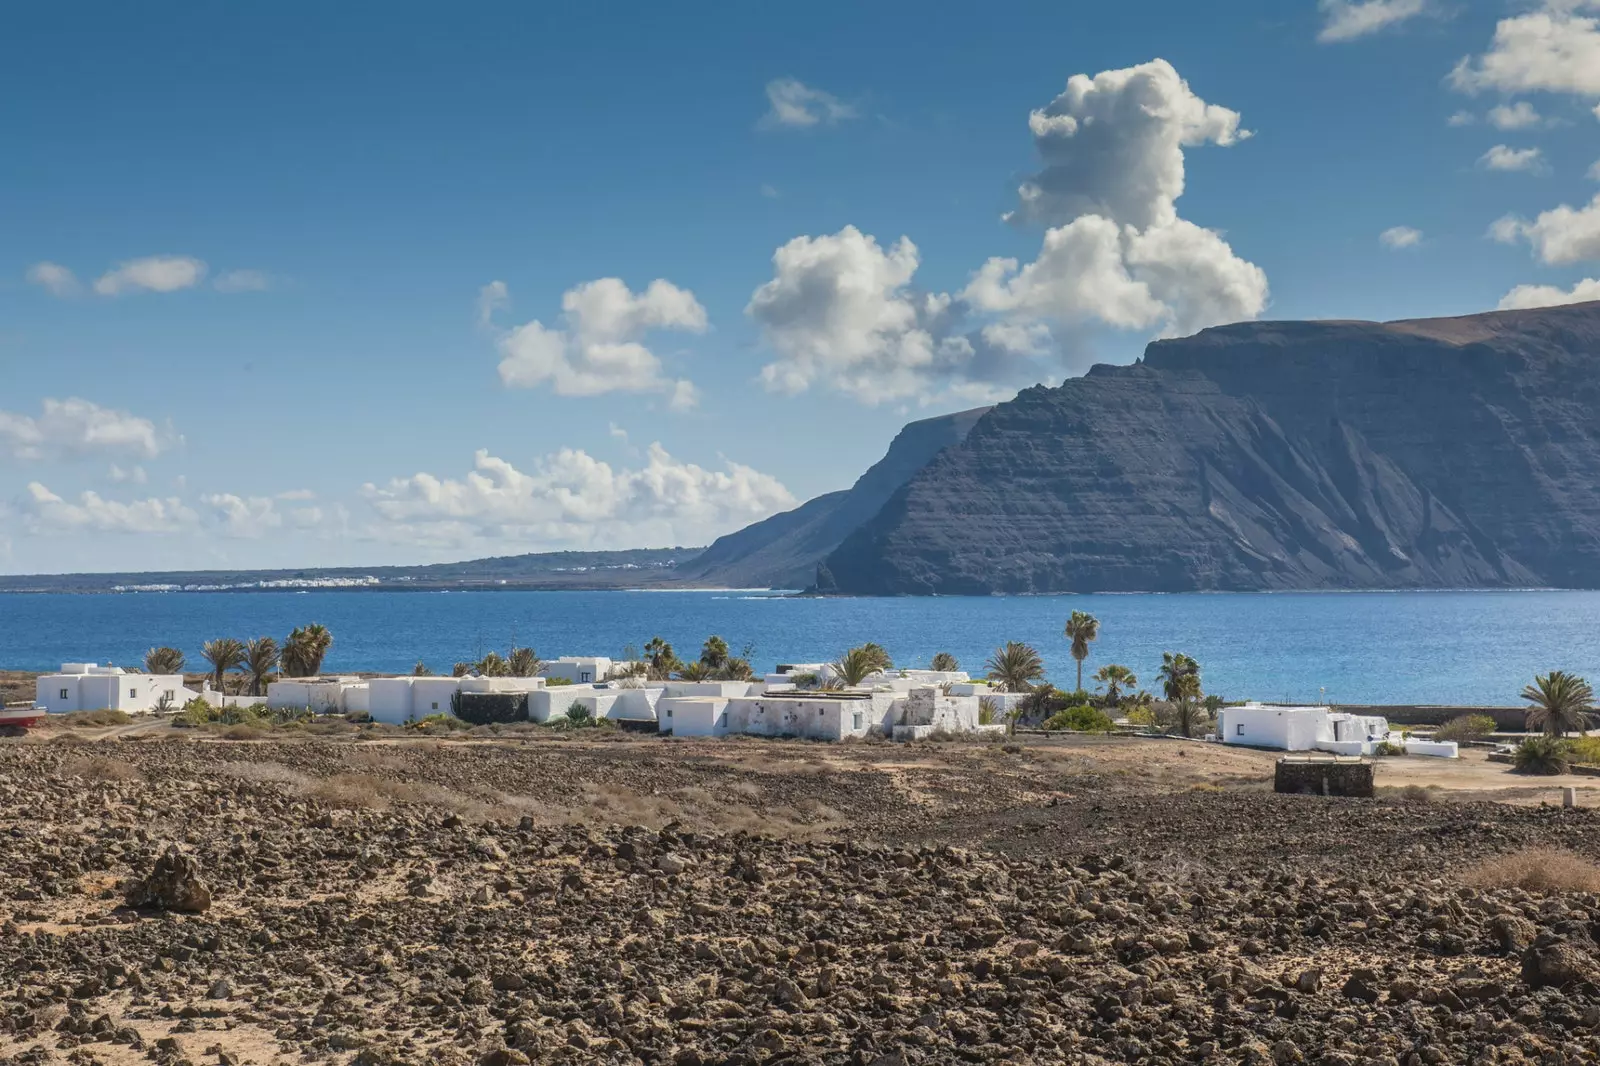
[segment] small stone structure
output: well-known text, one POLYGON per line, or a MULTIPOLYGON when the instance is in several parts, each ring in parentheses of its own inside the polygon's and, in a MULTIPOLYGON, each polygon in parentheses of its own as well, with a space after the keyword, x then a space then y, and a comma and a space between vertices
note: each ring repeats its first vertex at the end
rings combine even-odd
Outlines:
POLYGON ((148 876, 131 887, 126 896, 126 905, 138 909, 148 908, 189 913, 200 913, 208 909, 211 903, 211 893, 200 877, 200 868, 196 859, 184 854, 175 844, 169 846, 156 862, 148 876))
POLYGON ((462 691, 454 702, 453 713, 463 721, 476 725, 520 722, 527 721, 529 716, 529 694, 525 692, 472 692, 462 691))
POLYGON ((1284 756, 1277 761, 1273 789, 1278 793, 1371 798, 1374 793, 1374 764, 1363 758, 1301 756, 1284 756))

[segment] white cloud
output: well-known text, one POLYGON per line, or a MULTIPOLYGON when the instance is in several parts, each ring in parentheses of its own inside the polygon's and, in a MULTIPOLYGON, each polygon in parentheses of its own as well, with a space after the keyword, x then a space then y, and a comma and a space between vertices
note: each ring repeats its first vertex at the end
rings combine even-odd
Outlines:
POLYGON ((1491 170, 1506 172, 1543 172, 1546 168, 1542 150, 1536 147, 1521 149, 1513 149, 1505 145, 1494 145, 1479 160, 1479 165, 1491 170))
POLYGON ((1518 130, 1539 125, 1543 120, 1534 107, 1526 101, 1517 101, 1509 105, 1499 105, 1490 110, 1487 117, 1490 124, 1501 130, 1518 130))
POLYGON ((1598 160, 1586 171, 1586 175, 1590 180, 1600 181, 1600 160, 1598 160))
POLYGON ((763 198, 773 199, 777 199, 781 198, 781 192, 774 186, 768 183, 763 183, 760 187, 760 193, 763 198))
POLYGON ((108 471, 108 476, 111 481, 118 484, 127 482, 142 485, 147 483, 148 477, 146 470, 141 466, 135 465, 126 469, 116 464, 112 464, 108 471))
POLYGON ((1477 119, 1471 111, 1459 110, 1451 115, 1447 120, 1447 125, 1454 127, 1463 127, 1470 126, 1476 123, 1477 119))
POLYGON ((127 412, 103 407, 81 398, 43 399, 40 414, 36 417, 0 410, 0 455, 19 460, 77 458, 93 454, 120 455, 151 460, 178 440, 169 426, 159 427, 152 421, 127 412))
POLYGON ((983 265, 960 294, 924 293, 913 286, 919 250, 904 236, 886 249, 851 225, 831 236, 795 238, 774 253, 774 278, 756 290, 747 309, 779 358, 761 371, 767 389, 789 393, 824 385, 870 403, 906 400, 992 399, 1047 372, 1049 356, 1058 367, 1081 348, 1085 326, 1178 332, 1259 315, 1267 300, 1267 281, 1261 269, 1235 256, 1223 237, 1178 217, 1176 201, 1184 189, 1184 146, 1231 145, 1247 137, 1236 112, 1201 101, 1165 60, 1137 67, 1070 79, 1066 90, 1028 122, 1046 166, 1019 190, 1020 206, 1007 219, 1049 225, 1036 262, 994 257, 983 265))
POLYGON ((316 499, 316 494, 313 490, 305 489, 298 489, 281 492, 276 494, 275 499, 282 501, 306 501, 316 499))
POLYGON ((1427 0, 1320 0, 1319 6, 1326 19, 1317 40, 1327 43, 1345 42, 1370 35, 1423 14, 1430 8, 1427 0))
POLYGON ((473 470, 458 480, 423 473, 364 488, 362 493, 383 520, 377 534, 406 542, 461 546, 484 542, 510 542, 544 548, 567 547, 604 548, 702 544, 727 531, 793 506, 795 498, 777 479, 728 460, 721 471, 675 460, 658 442, 648 446, 646 464, 637 469, 618 469, 579 450, 567 449, 537 460, 527 472, 483 450, 477 451, 473 470))
POLYGON ((101 295, 112 296, 134 291, 171 292, 193 287, 203 280, 207 271, 206 263, 194 258, 183 256, 151 256, 124 262, 100 277, 94 284, 95 292, 101 295))
POLYGON ((224 535, 237 538, 256 538, 282 526, 283 521, 270 497, 243 497, 233 494, 205 494, 200 500, 211 509, 224 535))
POLYGON ((75 275, 69 268, 52 262, 43 261, 30 266, 25 276, 29 282, 43 287, 53 295, 64 298, 75 295, 81 291, 81 286, 75 275))
MULTIPOLYGON (((647 332, 670 329, 702 334, 708 327, 706 312, 691 292, 662 279, 653 280, 643 292, 635 294, 618 278, 603 278, 581 284, 563 294, 563 328, 550 328, 535 320, 504 333, 498 343, 502 358, 497 369, 506 387, 550 386, 560 396, 591 396, 614 392, 653 392, 667 395, 669 406, 677 411, 693 405, 697 396, 691 382, 665 378, 661 360, 641 342, 647 332)), ((505 297, 493 282, 483 291, 496 300, 505 297)), ((480 317, 487 302, 480 292, 480 317)))
POLYGON ((1600 20, 1578 14, 1582 10, 1595 6, 1591 0, 1548 0, 1536 9, 1499 20, 1489 50, 1481 55, 1463 58, 1451 73, 1452 86, 1463 92, 1494 90, 1506 93, 1544 91, 1592 97, 1600 96, 1600 20))
POLYGON ((271 288, 271 279, 262 271, 247 269, 236 269, 221 274, 213 281, 213 287, 218 291, 230 293, 265 291, 271 288))
POLYGON ((504 281, 494 280, 483 286, 479 291, 476 310, 479 325, 483 328, 491 327, 496 314, 509 308, 510 304, 508 287, 504 281))
POLYGON ((765 89, 769 108, 759 124, 764 128, 805 128, 859 117, 858 109, 829 93, 806 85, 794 78, 780 78, 768 82, 765 89))
POLYGON ((30 482, 18 507, 24 527, 36 534, 88 532, 142 534, 168 534, 192 528, 199 517, 177 497, 143 499, 124 502, 109 500, 92 491, 82 492, 76 502, 71 502, 57 495, 38 482, 30 482))
POLYGON ((1380 235, 1379 240, 1385 246, 1392 249, 1402 249, 1415 247, 1421 243, 1423 235, 1419 230, 1409 226, 1396 226, 1385 230, 1380 235))
POLYGON ((1547 264, 1559 265, 1600 258, 1600 194, 1587 205, 1576 209, 1566 204, 1539 214, 1532 222, 1513 216, 1506 216, 1491 225, 1490 236, 1504 244, 1526 239, 1539 260, 1547 264))
POLYGON ((1502 310, 1535 308, 1600 300, 1600 279, 1582 279, 1570 291, 1547 285, 1519 285, 1503 296, 1498 306, 1502 310))

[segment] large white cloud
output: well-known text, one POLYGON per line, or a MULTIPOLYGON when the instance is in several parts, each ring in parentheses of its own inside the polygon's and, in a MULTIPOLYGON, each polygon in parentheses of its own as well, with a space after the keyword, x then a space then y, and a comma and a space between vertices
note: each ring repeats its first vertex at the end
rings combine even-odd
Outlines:
POLYGON ((0 410, 0 456, 21 460, 76 458, 97 454, 152 459, 173 445, 177 439, 170 426, 159 426, 151 420, 75 397, 62 400, 48 398, 42 401, 40 414, 33 416, 0 410))
POLYGON ((1526 101, 1517 101, 1508 105, 1499 105, 1490 109, 1487 116, 1489 123, 1499 129, 1506 130, 1523 129, 1540 125, 1543 120, 1535 108, 1526 101))
POLYGON ((171 292, 194 287, 203 280, 207 272, 207 265, 199 259, 186 256, 151 256, 123 262, 97 279, 94 285, 95 292, 101 295, 112 296, 134 291, 171 292))
MULTIPOLYGON (((659 329, 703 333, 708 325, 706 312, 691 292, 661 278, 651 282, 643 292, 635 294, 618 278, 603 278, 577 285, 562 296, 563 326, 554 329, 534 320, 503 333, 499 339, 501 381, 508 387, 549 387, 562 396, 592 396, 615 392, 652 392, 665 394, 671 406, 678 409, 694 405, 695 387, 687 380, 672 380, 665 376, 661 360, 642 342, 646 334, 659 329)), ((509 301, 505 284, 496 280, 479 292, 479 318, 486 322, 509 301)))
POLYGON ((1223 237, 1179 217, 1175 203, 1185 189, 1184 148, 1205 144, 1232 145, 1249 136, 1236 112, 1200 100, 1167 61, 1157 60, 1136 67, 1071 78, 1065 91, 1028 121, 1045 166, 1022 186, 1011 223, 1046 225, 1041 251, 1032 263, 996 257, 981 266, 958 295, 917 290, 918 249, 904 237, 886 248, 851 225, 832 235, 794 238, 775 252, 773 278, 756 290, 746 310, 779 358, 762 369, 762 382, 776 392, 828 386, 865 402, 987 400, 1057 373, 1082 353, 1085 330, 1106 327, 1172 334, 1259 315, 1268 300, 1267 279, 1258 267, 1236 256, 1223 237))
POLYGON ((200 500, 210 511, 210 515, 224 535, 233 538, 255 539, 284 528, 309 529, 319 526, 324 521, 325 511, 315 506, 280 507, 280 503, 302 501, 311 498, 310 494, 297 491, 281 493, 274 497, 260 496, 243 496, 231 493, 212 493, 201 496, 200 500))
POLYGON ((859 117, 858 109, 827 92, 807 85, 794 78, 781 78, 770 81, 766 86, 768 109, 759 124, 765 128, 805 128, 859 117))
POLYGON ((1324 24, 1318 36, 1319 40, 1325 43, 1345 42, 1376 33, 1384 29, 1424 14, 1429 8, 1428 0, 1320 0, 1319 6, 1324 15, 1324 24))
POLYGON ((1539 214, 1532 222, 1513 216, 1506 216, 1495 223, 1490 231, 1492 236, 1506 244, 1525 239, 1542 262, 1557 265, 1600 259, 1600 194, 1587 205, 1577 209, 1565 204, 1539 214))
POLYGON ((455 546, 503 543, 549 548, 572 547, 611 548, 704 544, 719 535, 794 505, 794 496, 774 477, 728 460, 721 471, 674 459, 658 442, 649 446, 643 467, 621 470, 578 449, 565 449, 537 460, 526 472, 483 450, 477 451, 473 470, 457 480, 421 473, 380 486, 367 484, 362 493, 383 520, 379 535, 408 542, 455 546))
POLYGON ((1499 310, 1535 308, 1600 300, 1600 279, 1591 278, 1578 281, 1571 290, 1565 290, 1555 286, 1530 284, 1517 286, 1505 295, 1499 303, 1499 310))
POLYGON ((1499 20, 1489 49, 1481 55, 1462 58, 1451 74, 1452 85, 1465 93, 1492 90, 1508 93, 1543 91, 1600 98, 1600 20, 1582 13, 1600 7, 1594 0, 1545 0, 1542 6, 1499 20))
POLYGON ((170 534, 192 529, 198 520, 197 514, 177 497, 139 499, 125 502, 107 499, 92 491, 83 491, 75 502, 59 496, 38 482, 30 482, 18 507, 24 527, 34 534, 69 533, 170 534))

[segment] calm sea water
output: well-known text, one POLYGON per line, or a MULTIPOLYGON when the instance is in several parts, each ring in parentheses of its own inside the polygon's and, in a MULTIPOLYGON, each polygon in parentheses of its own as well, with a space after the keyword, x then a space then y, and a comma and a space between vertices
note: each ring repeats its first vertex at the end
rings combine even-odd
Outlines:
POLYGON ((821 661, 867 639, 884 644, 900 665, 925 665, 938 651, 950 651, 973 673, 1004 640, 1025 640, 1040 649, 1053 680, 1071 686, 1074 667, 1060 629, 1072 609, 1090 611, 1103 623, 1085 673, 1111 661, 1129 666, 1152 691, 1163 650, 1184 651, 1201 661, 1206 690, 1232 698, 1369 703, 1512 703, 1534 673, 1560 667, 1600 681, 1600 592, 1475 592, 1231 595, 1105 595, 1019 598, 795 599, 761 593, 693 592, 297 592, 86 595, 0 595, 0 668, 42 670, 70 660, 136 664, 150 645, 174 644, 198 666, 201 642, 219 636, 285 635, 294 625, 318 621, 336 637, 326 670, 408 671, 419 658, 437 671, 512 643, 532 645, 546 659, 565 654, 611 655, 661 634, 682 654, 695 654, 707 634, 721 634, 736 651, 748 645, 758 670, 782 661, 821 661))

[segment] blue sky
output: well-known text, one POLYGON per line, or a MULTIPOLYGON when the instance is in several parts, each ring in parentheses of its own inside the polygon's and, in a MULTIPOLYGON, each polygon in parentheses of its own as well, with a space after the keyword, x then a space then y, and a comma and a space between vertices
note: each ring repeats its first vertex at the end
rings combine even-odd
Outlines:
POLYGON ((1176 3, 1071 4, 993 4, 981 19, 908 3, 776 5, 32 5, 7 12, 0 52, 0 572, 417 562, 534 550, 698 543, 856 478, 908 419, 961 408, 1137 355, 1150 338, 1240 318, 1388 318, 1466 313, 1584 295, 1600 254, 1600 183, 1600 2, 1237 0, 1224 8, 1176 3))

